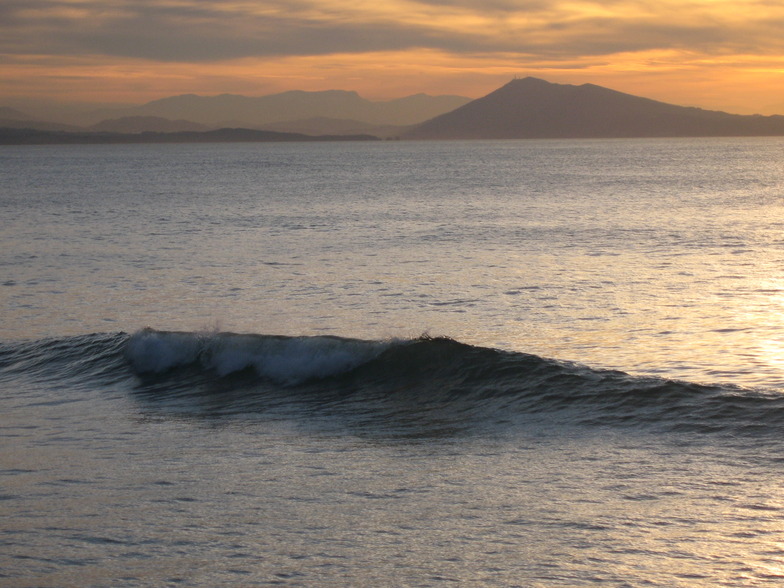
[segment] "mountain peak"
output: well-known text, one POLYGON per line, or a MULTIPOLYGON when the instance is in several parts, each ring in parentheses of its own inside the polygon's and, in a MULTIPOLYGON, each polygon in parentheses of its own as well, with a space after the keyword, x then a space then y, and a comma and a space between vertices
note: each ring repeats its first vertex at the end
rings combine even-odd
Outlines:
POLYGON ((548 81, 543 79, 530 76, 520 78, 515 78, 510 81, 504 86, 501 88, 514 88, 518 89, 538 87, 543 88, 574 87, 572 84, 560 84, 548 81))
POLYGON ((521 78, 516 77, 510 81, 507 85, 529 85, 533 84, 548 85, 552 86, 559 85, 555 83, 547 81, 543 79, 530 76, 525 77, 521 78))
POLYGON ((535 77, 515 78, 495 91, 464 106, 423 123, 406 134, 405 138, 420 139, 504 139, 527 138, 590 138, 784 135, 784 124, 775 117, 751 117, 677 106, 620 92, 592 84, 574 85, 552 83, 535 77))

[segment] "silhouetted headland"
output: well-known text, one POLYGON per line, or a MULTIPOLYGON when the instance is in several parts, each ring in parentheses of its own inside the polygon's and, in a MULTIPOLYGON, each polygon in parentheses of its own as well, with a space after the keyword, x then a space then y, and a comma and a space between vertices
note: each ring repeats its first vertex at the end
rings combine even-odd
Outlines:
POLYGON ((486 96, 418 125, 400 136, 406 139, 483 139, 681 137, 722 136, 768 136, 784 135, 784 116, 737 115, 669 104, 623 93, 591 84, 577 86, 551 83, 537 78, 528 77, 514 80, 486 96))

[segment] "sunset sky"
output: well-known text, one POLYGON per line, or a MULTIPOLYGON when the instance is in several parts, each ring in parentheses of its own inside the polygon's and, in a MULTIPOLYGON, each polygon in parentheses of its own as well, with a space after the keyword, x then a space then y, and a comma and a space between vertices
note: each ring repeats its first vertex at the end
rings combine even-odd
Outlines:
POLYGON ((554 82, 579 84, 588 82, 663 101, 739 113, 784 113, 784 3, 777 0, 122 0, 3 0, 0 6, 0 104, 20 104, 20 99, 104 103, 140 103, 181 93, 262 95, 288 90, 352 89, 373 100, 391 99, 421 92, 481 97, 517 76, 535 76, 554 82))

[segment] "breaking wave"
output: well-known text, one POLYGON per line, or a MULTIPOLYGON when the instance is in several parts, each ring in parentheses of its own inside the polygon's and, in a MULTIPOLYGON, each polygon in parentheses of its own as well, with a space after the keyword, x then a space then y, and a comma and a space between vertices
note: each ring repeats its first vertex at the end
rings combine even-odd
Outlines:
POLYGON ((380 421, 404 414, 410 419, 433 417, 505 423, 653 428, 657 430, 780 435, 784 422, 784 395, 774 392, 635 376, 612 370, 602 370, 527 354, 468 345, 448 338, 421 338, 372 341, 330 336, 296 337, 246 334, 179 332, 144 329, 133 334, 101 334, 0 345, 0 383, 20 378, 67 387, 122 386, 149 406, 164 410, 176 401, 177 410, 204 411, 212 415, 248 415, 285 407, 290 411, 362 416, 380 421), (204 397, 212 400, 205 409, 204 397))

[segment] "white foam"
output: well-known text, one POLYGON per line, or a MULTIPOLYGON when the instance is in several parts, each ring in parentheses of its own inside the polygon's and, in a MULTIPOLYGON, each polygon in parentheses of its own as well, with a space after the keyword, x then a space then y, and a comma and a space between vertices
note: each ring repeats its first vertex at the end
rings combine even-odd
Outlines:
POLYGON ((136 371, 142 373, 160 373, 173 368, 197 362, 205 368, 214 370, 222 376, 250 368, 254 369, 259 375, 283 384, 294 384, 315 378, 323 378, 346 372, 376 357, 395 342, 366 341, 331 337, 283 337, 226 333, 204 334, 181 332, 166 332, 144 329, 134 334, 127 343, 126 357, 136 371))
POLYGON ((220 334, 210 338, 203 357, 208 366, 223 375, 252 367, 260 375, 282 383, 291 384, 314 378, 322 378, 346 372, 376 357, 389 344, 327 337, 300 337, 292 338, 233 335, 220 334))
POLYGON ((159 373, 175 367, 192 363, 198 359, 202 346, 202 342, 199 336, 192 333, 178 332, 161 332, 146 328, 136 333, 129 339, 126 349, 126 356, 134 369, 142 373, 150 372, 159 373))

